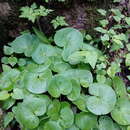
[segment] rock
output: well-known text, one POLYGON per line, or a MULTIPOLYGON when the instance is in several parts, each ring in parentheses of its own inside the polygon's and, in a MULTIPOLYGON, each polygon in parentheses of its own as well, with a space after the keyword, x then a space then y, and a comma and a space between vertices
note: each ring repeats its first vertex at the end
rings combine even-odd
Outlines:
POLYGON ((10 14, 11 8, 8 2, 1 2, 0 5, 0 16, 1 18, 6 17, 8 17, 10 14))

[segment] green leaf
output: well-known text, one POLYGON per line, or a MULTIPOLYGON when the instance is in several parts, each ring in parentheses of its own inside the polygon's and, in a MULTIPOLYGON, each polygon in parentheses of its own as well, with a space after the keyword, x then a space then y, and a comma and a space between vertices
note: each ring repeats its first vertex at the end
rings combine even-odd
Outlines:
POLYGON ((105 26, 109 23, 108 20, 101 20, 99 21, 102 26, 105 27, 107 27, 105 26))
POLYGON ((99 119, 99 130, 120 130, 119 126, 115 123, 113 121, 109 116, 101 116, 99 119))
POLYGON ((20 99, 23 99, 24 98, 24 94, 22 89, 16 88, 15 89, 14 87, 13 92, 11 95, 13 99, 18 99, 16 100, 20 99))
POLYGON ((130 111, 130 108, 129 110, 130 106, 130 101, 126 98, 119 98, 117 102, 115 107, 111 113, 112 118, 119 124, 122 125, 130 125, 130 113, 129 115, 130 111))
POLYGON ((63 129, 59 124, 57 121, 53 121, 49 120, 51 121, 46 122, 44 126, 44 130, 63 130, 63 129))
POLYGON ((36 3, 34 3, 30 6, 32 7, 27 6, 23 7, 20 9, 21 13, 22 14, 18 17, 25 18, 26 18, 34 23, 36 19, 37 19, 41 16, 46 16, 51 12, 53 11, 51 9, 47 9, 43 6, 40 6, 38 9, 38 5, 37 7, 36 3))
POLYGON ((50 44, 50 42, 43 32, 39 31, 37 28, 33 27, 33 30, 39 39, 40 41, 41 39, 41 42, 45 43, 50 44))
POLYGON ((36 73, 42 73, 46 72, 49 68, 50 64, 51 66, 51 61, 48 59, 45 63, 41 65, 33 63, 29 63, 26 67, 25 70, 27 70, 27 72, 36 73))
POLYGON ((15 57, 9 57, 8 60, 8 65, 9 63, 12 67, 13 66, 17 64, 17 58, 15 57))
POLYGON ((56 48, 50 45, 46 44, 43 44, 41 42, 33 52, 32 55, 31 54, 33 60, 38 64, 42 64, 46 62, 48 58, 48 57, 53 56, 57 56, 57 52, 56 48))
POLYGON ((30 56, 32 52, 34 44, 36 43, 34 42, 33 42, 35 37, 29 33, 26 33, 18 37, 10 44, 9 44, 13 49, 15 53, 23 53, 27 56, 30 56))
POLYGON ((50 80, 51 80, 52 74, 50 70, 48 69, 46 70, 41 73, 27 73, 26 77, 26 81, 25 86, 30 92, 37 94, 45 93, 47 90, 48 85, 50 80))
POLYGON ((124 15, 122 15, 121 10, 117 8, 114 8, 110 10, 115 14, 115 15, 121 17, 119 18, 124 18, 124 15))
POLYGON ((78 109, 84 112, 88 112, 87 111, 86 105, 87 107, 86 103, 88 96, 86 96, 82 94, 83 95, 79 95, 81 96, 76 100, 72 102, 77 106, 78 109))
POLYGON ((81 130, 89 130, 95 128, 96 128, 97 120, 97 116, 94 115, 90 113, 81 112, 81 113, 76 114, 75 123, 81 130))
POLYGON ((103 27, 96 27, 95 30, 99 32, 104 34, 107 33, 107 30, 102 28, 103 27))
POLYGON ((87 41, 88 39, 88 41, 92 40, 92 39, 91 35, 87 34, 85 37, 87 41))
POLYGON ((70 126, 72 127, 65 129, 68 130, 79 130, 79 128, 75 125, 70 126))
POLYGON ((66 28, 62 29, 56 32, 55 37, 54 35, 54 40, 57 46, 62 47, 64 47, 62 54, 63 59, 66 61, 68 61, 68 56, 72 54, 74 52, 79 50, 80 49, 81 49, 83 41, 83 37, 81 33, 77 30, 72 28, 66 28))
POLYGON ((0 101, 7 100, 10 96, 11 95, 7 92, 9 91, 0 91, 0 101))
POLYGON ((97 80, 97 82, 101 83, 105 83, 107 79, 105 79, 107 78, 103 75, 98 74, 96 78, 97 80))
POLYGON ((2 103, 2 108, 3 110, 7 110, 12 107, 15 103, 15 100, 11 98, 9 98, 3 102, 2 103))
POLYGON ((47 114, 52 120, 58 120, 58 119, 60 115, 60 111, 61 105, 59 101, 57 100, 53 100, 53 101, 50 105, 49 103, 47 114))
POLYGON ((116 2, 114 3, 119 2, 122 0, 115 0, 112 2, 116 2))
POLYGON ((54 76, 50 82, 49 86, 48 87, 48 91, 51 96, 57 98, 62 94, 64 95, 68 95, 72 90, 72 85, 71 80, 70 80, 66 77, 58 75, 57 75, 55 76, 54 76))
POLYGON ((4 128, 6 128, 13 119, 14 118, 14 114, 11 112, 9 112, 5 115, 4 120, 4 128))
POLYGON ((38 96, 40 97, 29 96, 25 98, 23 102, 23 106, 30 110, 32 112, 37 116, 41 116, 45 114, 46 113, 47 105, 47 101, 46 97, 38 96))
POLYGON ((61 57, 51 57, 51 63, 52 61, 51 68, 54 72, 59 72, 57 73, 63 72, 69 69, 71 69, 71 66, 67 63, 62 60, 61 57))
POLYGON ((113 18, 114 18, 116 22, 120 22, 121 21, 121 17, 119 16, 113 16, 113 18))
POLYGON ((0 89, 3 90, 13 90, 11 89, 15 86, 13 86, 15 82, 18 78, 20 74, 20 71, 16 69, 12 69, 8 66, 5 66, 4 64, 3 68, 3 72, 0 77, 0 89))
POLYGON ((71 80, 72 86, 72 91, 71 92, 67 97, 70 101, 74 101, 78 99, 80 95, 81 88, 79 82, 73 79, 71 80))
POLYGON ((89 89, 89 93, 93 96, 88 97, 87 102, 87 106, 88 110, 96 115, 102 115, 107 114, 113 110, 116 103, 116 95, 114 91, 110 86, 103 84, 97 83, 93 83, 95 84, 90 85, 89 89))
POLYGON ((8 46, 4 46, 4 53, 5 55, 9 55, 13 54, 14 51, 13 48, 12 48, 8 46))
POLYGON ((68 128, 71 127, 74 122, 74 116, 73 112, 70 107, 66 105, 63 103, 61 107, 62 107, 60 113, 60 123, 64 128, 68 128))
POLYGON ((130 54, 129 52, 126 56, 125 62, 126 66, 130 66, 130 54))
POLYGON ((97 52, 93 51, 77 51, 73 53, 68 57, 68 59, 71 65, 72 64, 77 64, 81 62, 85 63, 89 63, 90 64, 92 68, 96 68, 95 67, 97 60, 97 54, 98 56, 97 52))
POLYGON ((13 107, 13 112, 18 123, 19 123, 21 127, 25 128, 32 129, 36 128, 39 124, 39 118, 29 109, 22 104, 18 104, 18 106, 17 107, 13 107))
POLYGON ((57 16, 56 18, 51 21, 52 24, 55 30, 57 28, 60 26, 68 26, 68 25, 65 20, 65 17, 61 16, 57 16))
POLYGON ((26 59, 23 58, 19 58, 18 61, 18 65, 21 66, 25 66, 27 62, 26 59))
POLYGON ((115 91, 117 96, 120 97, 126 97, 127 95, 126 87, 125 84, 122 79, 116 76, 116 77, 113 78, 113 87, 115 91))
POLYGON ((130 25, 130 17, 126 17, 125 20, 128 25, 130 25))
POLYGON ((120 66, 120 64, 116 62, 112 62, 110 67, 108 68, 107 73, 112 79, 114 77, 116 73, 121 71, 120 66))
POLYGON ((8 64, 8 57, 2 57, 1 62, 4 64, 8 64))
POLYGON ((75 79, 80 82, 80 83, 83 87, 87 88, 89 85, 90 84, 93 82, 93 78, 91 72, 87 70, 79 69, 70 69, 60 74, 61 75, 66 76, 64 77, 68 77, 72 79, 75 79))
POLYGON ((103 16, 106 16, 107 11, 106 13, 106 11, 102 9, 98 9, 97 11, 103 16))
POLYGON ((110 39, 108 34, 103 34, 105 35, 101 36, 101 40, 104 42, 109 41, 109 39, 110 39))

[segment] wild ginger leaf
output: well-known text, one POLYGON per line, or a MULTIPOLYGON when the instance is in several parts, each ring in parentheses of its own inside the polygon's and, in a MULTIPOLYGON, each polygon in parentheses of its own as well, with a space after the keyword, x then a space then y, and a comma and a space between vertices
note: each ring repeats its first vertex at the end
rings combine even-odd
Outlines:
POLYGON ((91 85, 90 85, 89 89, 89 93, 93 96, 88 97, 87 100, 87 107, 89 111, 96 115, 102 115, 110 113, 114 108, 114 107, 116 103, 116 95, 113 89, 109 86, 104 84, 99 83, 95 83, 91 85))

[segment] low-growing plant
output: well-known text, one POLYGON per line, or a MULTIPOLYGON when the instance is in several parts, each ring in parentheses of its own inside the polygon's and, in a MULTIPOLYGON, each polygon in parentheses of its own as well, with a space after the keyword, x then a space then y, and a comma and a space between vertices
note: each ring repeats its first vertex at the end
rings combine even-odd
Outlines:
MULTIPOLYGON (((4 47, 4 52, 7 57, 1 61, 3 61, 3 71, 0 77, 0 100, 2 104, 2 108, 6 111, 8 111, 4 118, 4 125, 5 129, 14 119, 18 122, 19 126, 22 130, 108 130, 119 130, 123 129, 128 130, 130 123, 130 101, 123 81, 119 77, 115 76, 116 72, 121 71, 117 69, 117 64, 113 63, 106 73, 105 69, 108 64, 106 59, 108 58, 98 48, 86 43, 81 32, 73 28, 65 28, 56 32, 54 36, 54 41, 50 41, 42 38, 42 33, 36 35, 29 33, 25 33, 18 37, 7 46, 4 47)), ((90 41, 94 38, 88 35, 84 38, 90 41)), ((39 32, 36 29, 35 32, 39 32)))
MULTIPOLYGON (((99 21, 100 25, 100 26, 95 28, 95 30, 101 33, 101 34, 100 38, 103 44, 106 48, 110 48, 112 52, 113 51, 116 51, 120 49, 125 47, 126 44, 128 44, 129 34, 130 18, 130 17, 124 15, 124 13, 123 15, 119 9, 111 9, 109 13, 113 15, 110 15, 110 17, 103 19, 99 21), (113 21, 114 25, 110 26, 109 23, 109 21, 113 21), (124 32, 119 31, 121 30, 125 30, 123 29, 127 30, 124 32)), ((100 9, 98 11, 102 16, 106 16, 107 14, 106 10, 100 9)))
POLYGON ((38 9, 38 5, 37 7, 36 3, 34 3, 30 6, 32 7, 27 6, 23 7, 20 9, 21 13, 22 14, 18 17, 29 19, 28 20, 34 23, 38 18, 39 20, 39 17, 43 16, 47 16, 49 13, 53 11, 54 10, 48 9, 47 10, 44 6, 40 6, 38 9))
POLYGON ((61 16, 57 16, 56 18, 51 21, 52 24, 55 30, 57 28, 60 26, 68 26, 68 25, 65 20, 65 17, 61 16))

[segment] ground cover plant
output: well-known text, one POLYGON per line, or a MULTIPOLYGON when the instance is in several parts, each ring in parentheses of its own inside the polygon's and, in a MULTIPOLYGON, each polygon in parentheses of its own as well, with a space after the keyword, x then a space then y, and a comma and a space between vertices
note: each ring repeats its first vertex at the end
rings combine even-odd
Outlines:
MULTIPOLYGON (((130 47, 129 43, 130 39, 130 19, 129 14, 119 8, 112 8, 108 10, 98 9, 97 11, 101 17, 98 21, 99 24, 93 29, 95 36, 86 32, 85 33, 77 29, 70 27, 63 16, 58 16, 49 23, 55 27, 52 29, 57 29, 55 33, 50 36, 46 36, 44 32, 41 31, 41 26, 37 26, 40 28, 32 27, 32 31, 23 31, 20 35, 3 47, 4 55, 1 60, 2 64, 2 71, 0 75, 0 99, 1 107, 4 112, 2 125, 3 125, 1 129, 5 129, 11 126, 14 130, 16 125, 21 130, 130 130, 130 91, 129 87, 130 71, 130 47)), ((39 25, 40 16, 46 17, 49 13, 53 13, 53 11, 42 6, 38 7, 35 3, 28 7, 22 7, 20 17, 27 19, 39 25)), ((116 4, 121 1, 115 0, 116 4)))

